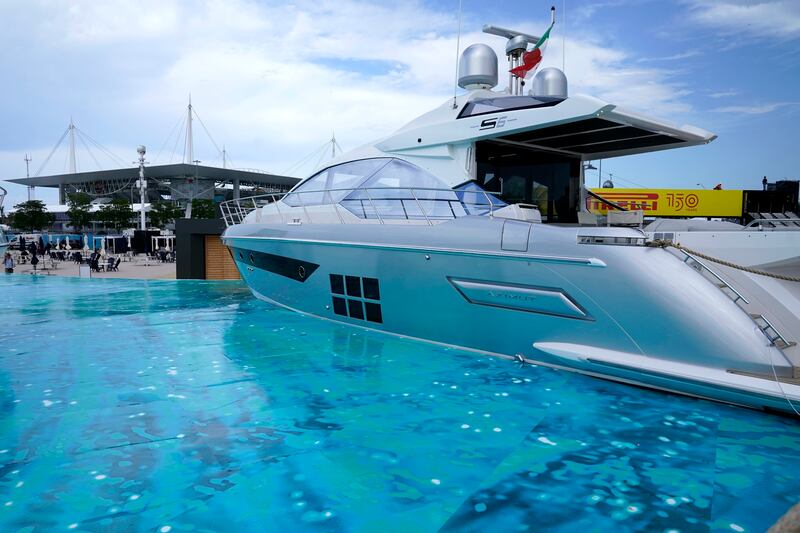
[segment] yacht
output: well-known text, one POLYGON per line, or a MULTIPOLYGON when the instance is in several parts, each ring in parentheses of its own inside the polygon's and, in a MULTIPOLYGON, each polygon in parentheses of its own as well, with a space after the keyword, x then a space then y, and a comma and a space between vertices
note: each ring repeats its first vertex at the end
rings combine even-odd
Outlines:
MULTIPOLYGON (((745 296, 706 262, 678 248, 654 246, 640 228, 576 226, 583 183, 583 161, 711 143, 716 135, 696 127, 673 125, 586 95, 568 95, 566 75, 549 67, 538 71, 527 94, 522 80, 510 76, 508 89, 498 91, 498 59, 491 47, 479 43, 466 48, 459 61, 459 85, 466 91, 385 138, 337 157, 287 193, 237 199, 220 204, 227 227, 223 237, 242 276, 256 297, 301 313, 402 336, 647 387, 761 409, 793 413, 800 408, 799 359, 795 341, 788 337, 800 312, 780 322, 766 312, 767 306, 745 296)), ((487 32, 506 36, 509 67, 519 64, 521 52, 538 37, 487 26, 487 32)))

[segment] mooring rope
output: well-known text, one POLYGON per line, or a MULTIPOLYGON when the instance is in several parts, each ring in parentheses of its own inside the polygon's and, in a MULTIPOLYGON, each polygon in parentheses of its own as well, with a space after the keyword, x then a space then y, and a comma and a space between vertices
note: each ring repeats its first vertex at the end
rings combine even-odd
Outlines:
POLYGON ((661 240, 655 240, 648 243, 648 246, 664 248, 671 247, 684 251, 692 255, 718 264, 754 274, 792 282, 800 282, 800 277, 779 274, 744 266, 711 256, 705 254, 683 246, 677 243, 661 240))

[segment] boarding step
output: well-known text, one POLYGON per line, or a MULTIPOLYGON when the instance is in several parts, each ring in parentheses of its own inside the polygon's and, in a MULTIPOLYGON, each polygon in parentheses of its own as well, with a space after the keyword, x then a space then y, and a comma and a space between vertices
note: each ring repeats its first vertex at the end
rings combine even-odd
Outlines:
POLYGON ((755 313, 750 314, 753 320, 759 328, 765 335, 770 340, 771 344, 783 350, 797 345, 796 341, 788 341, 769 321, 769 320, 762 315, 755 313))

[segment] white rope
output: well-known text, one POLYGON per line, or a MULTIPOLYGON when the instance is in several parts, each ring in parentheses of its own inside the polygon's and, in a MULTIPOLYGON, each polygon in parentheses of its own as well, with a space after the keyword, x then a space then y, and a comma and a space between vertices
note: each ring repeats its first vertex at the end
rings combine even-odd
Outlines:
POLYGON ((774 379, 777 384, 779 389, 785 400, 797 416, 800 417, 800 413, 794 406, 792 402, 783 388, 780 380, 777 375, 773 361, 772 356, 771 350, 767 350, 767 355, 772 371, 774 379))

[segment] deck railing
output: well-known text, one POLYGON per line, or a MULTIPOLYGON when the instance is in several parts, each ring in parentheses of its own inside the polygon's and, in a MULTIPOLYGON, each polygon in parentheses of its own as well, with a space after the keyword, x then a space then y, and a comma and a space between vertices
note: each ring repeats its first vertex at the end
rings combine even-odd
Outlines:
MULTIPOLYGON (((377 220, 381 225, 391 220, 421 220, 432 226, 435 221, 451 219, 472 214, 482 214, 493 216, 495 211, 506 204, 483 190, 463 190, 417 187, 361 187, 351 188, 299 191, 284 193, 272 193, 221 202, 220 207, 223 219, 228 226, 242 223, 248 214, 266 205, 275 204, 275 212, 283 223, 298 221, 312 224, 314 215, 330 223, 331 209, 318 210, 322 206, 330 206, 339 223, 345 223, 345 211, 362 219, 377 220)), ((256 211, 256 223, 261 221, 260 211, 256 211)))

